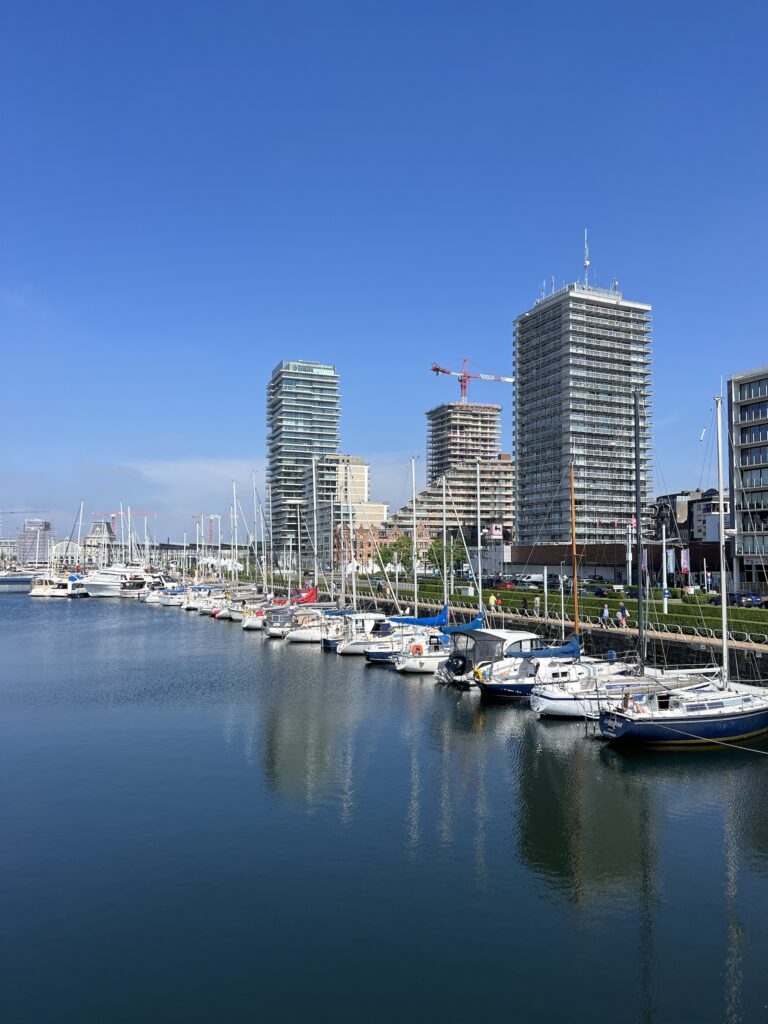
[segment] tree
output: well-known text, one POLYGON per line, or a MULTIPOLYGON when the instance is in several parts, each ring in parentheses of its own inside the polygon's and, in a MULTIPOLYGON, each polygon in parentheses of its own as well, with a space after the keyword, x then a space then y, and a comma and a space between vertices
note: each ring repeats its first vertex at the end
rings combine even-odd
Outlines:
MULTIPOLYGON (((430 546, 427 553, 427 562, 432 566, 442 573, 443 563, 443 544, 441 539, 436 539, 430 546)), ((454 542, 453 549, 453 568, 461 570, 464 561, 464 549, 460 542, 458 543, 454 542)), ((450 549, 450 543, 448 546, 448 556, 446 560, 446 565, 449 572, 451 568, 450 549)))
POLYGON ((380 552, 381 560, 385 566, 392 564, 399 563, 406 572, 410 572, 412 568, 412 551, 410 538, 406 537, 401 537, 391 544, 382 548, 380 552))

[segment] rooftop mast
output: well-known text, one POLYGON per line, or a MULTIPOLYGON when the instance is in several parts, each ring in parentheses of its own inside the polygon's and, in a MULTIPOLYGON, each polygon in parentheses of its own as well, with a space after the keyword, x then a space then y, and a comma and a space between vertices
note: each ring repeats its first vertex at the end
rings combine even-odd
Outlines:
POLYGON ((584 284, 585 290, 589 290, 589 279, 588 281, 590 263, 588 241, 588 233, 585 227, 584 234, 584 284))

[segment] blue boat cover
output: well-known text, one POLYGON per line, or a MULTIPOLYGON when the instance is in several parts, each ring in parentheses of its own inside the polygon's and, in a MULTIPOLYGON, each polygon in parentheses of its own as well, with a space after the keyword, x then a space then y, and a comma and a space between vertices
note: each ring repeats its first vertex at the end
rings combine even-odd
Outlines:
POLYGON ((434 617, 424 618, 401 616, 391 616, 390 621, 403 624, 412 624, 426 627, 431 626, 443 626, 447 623, 448 615, 448 608, 446 604, 438 615, 434 617))
POLYGON ((484 627, 484 617, 483 613, 479 613, 474 619, 467 623, 458 624, 453 626, 442 626, 442 632, 446 634, 462 633, 471 630, 480 629, 484 627))
POLYGON ((509 651, 505 652, 505 657, 515 657, 524 658, 547 657, 579 658, 581 653, 579 640, 577 636, 573 636, 567 643, 561 646, 551 647, 544 647, 527 651, 509 651))

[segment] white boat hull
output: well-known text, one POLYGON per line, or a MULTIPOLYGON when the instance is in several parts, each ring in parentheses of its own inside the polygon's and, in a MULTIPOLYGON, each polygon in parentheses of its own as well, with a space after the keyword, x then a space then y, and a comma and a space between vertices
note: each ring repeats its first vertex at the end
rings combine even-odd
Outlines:
POLYGON ((323 636, 322 629, 318 626, 293 630, 286 635, 286 641, 293 643, 321 643, 323 636))
POLYGON ((243 630, 250 630, 263 631, 264 624, 262 616, 245 616, 242 621, 241 626, 243 630))
POLYGON ((117 598, 121 597, 121 585, 119 580, 115 581, 84 581, 84 587, 90 597, 117 598))
POLYGON ((393 663, 397 672, 434 675, 441 664, 447 660, 448 655, 442 651, 437 653, 427 653, 420 655, 409 655, 396 656, 393 663))

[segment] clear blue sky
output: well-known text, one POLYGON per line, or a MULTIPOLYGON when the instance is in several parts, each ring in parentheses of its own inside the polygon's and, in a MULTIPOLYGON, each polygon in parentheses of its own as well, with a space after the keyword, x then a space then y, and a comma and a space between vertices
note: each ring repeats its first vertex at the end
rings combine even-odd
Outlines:
MULTIPOLYGON (((424 452, 426 408, 459 394, 455 381, 428 373, 432 360, 457 368, 466 354, 482 372, 510 374, 512 319, 535 301, 542 280, 570 281, 580 276, 582 229, 589 226, 594 280, 606 286, 616 276, 626 297, 654 306, 655 436, 659 491, 712 482, 700 440, 721 376, 768 362, 764 295, 766 278, 766 9, 758 5, 391 2, 221 3, 41 3, 8 1, 1 14, 0 307, 3 395, 0 507, 53 508, 59 532, 67 532, 81 496, 90 512, 126 505, 159 512, 160 535, 194 532, 193 512, 226 511, 232 474, 247 488, 250 469, 264 466, 264 388, 272 367, 283 357, 335 362, 343 388, 342 446, 372 460, 374 495, 396 504, 408 496, 408 456, 424 452)), ((474 398, 510 405, 508 385, 477 383, 474 398)))

